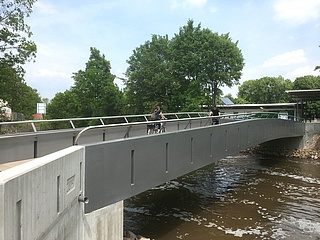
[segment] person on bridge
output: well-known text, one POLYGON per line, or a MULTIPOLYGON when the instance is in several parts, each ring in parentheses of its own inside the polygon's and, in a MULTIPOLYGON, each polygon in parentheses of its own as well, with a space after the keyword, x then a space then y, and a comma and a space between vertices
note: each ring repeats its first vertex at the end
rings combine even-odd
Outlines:
POLYGON ((218 108, 215 106, 213 106, 213 108, 210 112, 209 116, 213 116, 212 121, 212 125, 214 124, 216 124, 214 125, 219 124, 219 119, 218 117, 220 116, 220 112, 219 108, 218 108))
MULTIPOLYGON (((156 106, 155 110, 154 111, 151 116, 151 120, 156 121, 158 121, 162 119, 167 120, 167 119, 163 113, 162 112, 160 106, 156 106)), ((159 133, 161 130, 161 126, 163 125, 159 122, 160 123, 156 123, 155 125, 157 133, 159 133)))

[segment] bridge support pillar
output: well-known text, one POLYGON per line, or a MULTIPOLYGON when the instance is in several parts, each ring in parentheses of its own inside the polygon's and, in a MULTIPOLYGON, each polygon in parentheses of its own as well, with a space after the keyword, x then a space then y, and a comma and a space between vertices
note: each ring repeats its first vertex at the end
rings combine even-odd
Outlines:
POLYGON ((88 240, 102 240, 106 239, 119 240, 123 240, 123 201, 121 201, 116 203, 100 209, 90 213, 84 214, 83 219, 83 239, 88 240))

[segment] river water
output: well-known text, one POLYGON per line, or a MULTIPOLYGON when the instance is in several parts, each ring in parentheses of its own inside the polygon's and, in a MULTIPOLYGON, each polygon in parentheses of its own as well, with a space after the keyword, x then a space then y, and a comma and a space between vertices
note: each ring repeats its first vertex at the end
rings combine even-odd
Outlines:
POLYGON ((311 239, 320 240, 320 160, 269 157, 263 156, 241 155, 224 158, 215 164, 186 175, 126 200, 124 214, 124 229, 157 240, 168 240, 185 239, 189 240, 232 239, 277 239, 304 240, 311 239))

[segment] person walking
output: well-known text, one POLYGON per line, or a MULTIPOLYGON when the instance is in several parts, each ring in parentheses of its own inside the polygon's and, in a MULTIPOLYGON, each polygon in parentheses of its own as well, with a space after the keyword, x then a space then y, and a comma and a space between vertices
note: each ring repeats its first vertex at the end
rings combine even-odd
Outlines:
POLYGON ((212 125, 215 124, 215 125, 219 124, 219 120, 220 112, 219 108, 218 108, 215 106, 213 106, 213 108, 210 112, 209 116, 213 116, 212 121, 212 125))
MULTIPOLYGON (((162 119, 167 120, 167 119, 163 113, 162 112, 160 106, 156 106, 155 110, 154 111, 151 116, 151 120, 153 121, 157 121, 162 120, 162 119)), ((159 122, 155 124, 155 129, 157 132, 158 134, 161 130, 161 128, 162 124, 159 122)))

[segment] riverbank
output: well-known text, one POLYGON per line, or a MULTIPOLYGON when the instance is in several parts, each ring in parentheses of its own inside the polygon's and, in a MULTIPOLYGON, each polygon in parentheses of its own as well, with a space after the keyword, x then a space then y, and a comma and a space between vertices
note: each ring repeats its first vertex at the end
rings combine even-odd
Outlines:
POLYGON ((295 149, 279 148, 273 147, 275 148, 267 147, 266 147, 262 145, 258 145, 247 149, 240 152, 240 154, 257 154, 274 156, 287 157, 291 157, 309 159, 319 159, 320 157, 320 136, 319 134, 315 134, 308 142, 304 148, 302 149, 295 149))

